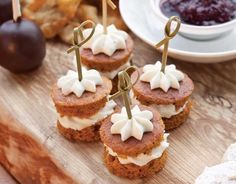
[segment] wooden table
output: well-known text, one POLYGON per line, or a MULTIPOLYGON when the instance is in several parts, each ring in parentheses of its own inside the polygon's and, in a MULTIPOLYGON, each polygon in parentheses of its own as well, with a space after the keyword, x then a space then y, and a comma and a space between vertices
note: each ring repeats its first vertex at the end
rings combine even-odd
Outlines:
MULTIPOLYGON (((156 184, 174 184, 193 183, 196 177, 201 173, 205 166, 210 166, 220 162, 223 154, 228 145, 236 141, 236 61, 231 61, 219 64, 196 64, 183 62, 169 59, 169 63, 175 63, 177 67, 185 72, 194 80, 195 86, 195 90, 193 96, 194 105, 188 121, 181 127, 171 132, 169 139, 170 144, 169 151, 169 157, 166 166, 160 173, 153 177, 140 180, 134 180, 130 181, 116 177, 109 173, 103 164, 102 157, 103 148, 101 143, 77 144, 68 142, 57 132, 56 125, 56 114, 50 96, 50 90, 53 83, 70 68, 72 68, 72 55, 66 55, 65 50, 69 47, 56 41, 50 41, 47 45, 47 54, 43 66, 38 70, 26 75, 14 75, 3 69, 0 69, 0 104, 1 110, 8 112, 12 118, 16 120, 12 123, 18 123, 36 136, 39 143, 48 149, 53 157, 59 165, 73 177, 78 183, 87 184, 99 184, 122 183, 139 184, 143 183, 156 184)), ((135 42, 134 61, 138 66, 142 66, 146 63, 153 63, 162 56, 154 49, 140 41, 139 39, 134 36, 135 42)), ((15 183, 0 167, 0 184, 2 182, 11 184, 15 183)), ((4 120, 4 114, 0 112, 0 119, 4 120)))

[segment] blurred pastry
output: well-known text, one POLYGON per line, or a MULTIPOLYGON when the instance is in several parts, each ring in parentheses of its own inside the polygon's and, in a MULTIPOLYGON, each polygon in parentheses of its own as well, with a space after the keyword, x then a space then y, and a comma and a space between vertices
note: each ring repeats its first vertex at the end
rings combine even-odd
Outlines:
POLYGON ((24 4, 23 13, 24 17, 25 17, 32 20, 39 25, 44 34, 45 38, 51 38, 56 36, 61 30, 70 20, 74 18, 75 15, 81 0, 56 0, 58 1, 52 0, 30 0, 28 1, 24 1, 23 4, 24 4))
POLYGON ((65 41, 63 42, 71 44, 73 39, 73 33, 72 33, 74 28, 79 26, 79 21, 71 21, 63 28, 62 28, 58 34, 62 41, 65 41))
MULTIPOLYGON (((97 23, 101 22, 101 1, 69 0, 57 0, 59 1, 51 0, 23 0, 21 1, 23 8, 23 13, 25 17, 34 21, 40 27, 44 34, 45 38, 53 38, 58 35, 66 43, 71 44, 73 33, 72 35, 73 30, 79 23, 89 19, 97 23)), ((117 27, 117 28, 126 30, 128 29, 122 20, 118 9, 114 11, 108 11, 108 23, 110 24, 114 23, 117 27)), ((113 1, 118 5, 118 0, 113 1)))
MULTIPOLYGON (((82 1, 82 2, 79 8, 79 12, 78 10, 77 13, 76 17, 77 17, 82 21, 89 19, 97 23, 101 23, 102 21, 102 10, 101 1, 97 1, 85 0, 87 1, 82 1)), ((119 29, 127 31, 128 29, 128 28, 125 24, 122 19, 118 8, 114 10, 108 9, 108 25, 113 24, 119 29)), ((113 0, 114 4, 117 6, 119 5, 119 1, 117 0, 113 0)))

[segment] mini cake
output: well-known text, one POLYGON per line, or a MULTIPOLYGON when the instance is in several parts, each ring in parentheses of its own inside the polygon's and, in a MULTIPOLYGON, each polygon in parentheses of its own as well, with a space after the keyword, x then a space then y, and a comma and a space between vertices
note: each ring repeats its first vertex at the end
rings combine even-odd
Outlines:
MULTIPOLYGON (((114 25, 107 26, 107 33, 104 33, 104 28, 102 24, 98 24, 95 29, 95 33, 89 41, 82 46, 81 51, 81 61, 84 66, 89 69, 95 69, 101 73, 101 75, 105 76, 112 80, 113 87, 112 92, 113 94, 117 89, 117 74, 121 71, 125 69, 130 65, 130 61, 132 56, 133 46, 134 46, 132 38, 125 32, 117 29, 114 25)), ((84 37, 87 37, 91 31, 91 29, 87 29, 83 31, 84 37)))
POLYGON ((211 167, 206 167, 202 174, 196 179, 195 184, 235 184, 236 182, 236 161, 230 161, 211 167))
POLYGON ((166 148, 170 145, 167 142, 167 136, 169 135, 164 133, 164 125, 160 115, 155 109, 141 105, 135 105, 131 111, 133 115, 132 119, 128 119, 125 107, 122 108, 121 112, 113 114, 111 117, 111 121, 107 121, 101 125, 100 133, 101 139, 105 147, 104 152, 104 161, 108 169, 114 174, 121 177, 126 177, 132 179, 136 178, 140 178, 150 176, 161 170, 163 168, 167 158, 167 153, 166 148))
POLYGON ((94 70, 89 70, 82 68, 83 78, 81 81, 78 78, 78 73, 74 71, 69 70, 67 74, 59 79, 57 83, 53 86, 52 93, 52 98, 56 108, 58 115, 58 119, 57 124, 59 132, 69 140, 80 141, 92 141, 99 140, 99 129, 101 124, 105 122, 109 122, 109 117, 114 111, 117 104, 113 101, 107 102, 107 96, 110 92, 112 88, 112 84, 110 80, 105 77, 101 77, 98 71, 94 70))
MULTIPOLYGON (((163 119, 165 126, 166 130, 170 130, 175 128, 179 126, 185 122, 190 112, 191 106, 191 101, 189 98, 193 91, 194 85, 191 79, 187 75, 176 69, 176 65, 166 65, 164 72, 161 71, 162 63, 158 61, 155 65, 149 64, 140 69, 141 76, 139 81, 134 85, 131 95, 132 97, 133 103, 140 103, 147 106, 152 107, 159 111, 163 119)), ((138 74, 136 72, 131 75, 132 81, 136 78, 138 74)))

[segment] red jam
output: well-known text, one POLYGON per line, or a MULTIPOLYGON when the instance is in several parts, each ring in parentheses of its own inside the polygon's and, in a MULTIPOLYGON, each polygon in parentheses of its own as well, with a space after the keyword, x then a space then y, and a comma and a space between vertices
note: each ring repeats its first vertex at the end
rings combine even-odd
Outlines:
POLYGON ((180 17, 183 22, 188 24, 204 26, 209 26, 224 23, 233 20, 236 16, 236 0, 162 0, 160 4, 160 7, 163 13, 168 17, 176 15, 180 17))

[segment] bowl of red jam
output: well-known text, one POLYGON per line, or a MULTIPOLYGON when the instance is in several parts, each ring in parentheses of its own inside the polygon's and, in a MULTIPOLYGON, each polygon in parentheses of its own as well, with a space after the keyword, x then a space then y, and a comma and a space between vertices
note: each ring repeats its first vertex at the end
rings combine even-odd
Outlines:
POLYGON ((156 15, 159 20, 164 23, 168 21, 169 17, 176 16, 180 17, 182 24, 180 30, 180 32, 182 35, 191 39, 203 40, 214 39, 236 28, 236 0, 150 0, 152 8, 156 15))

